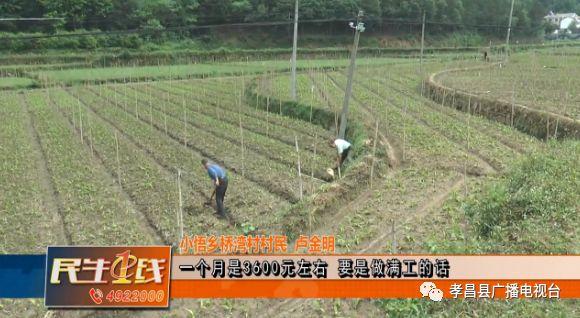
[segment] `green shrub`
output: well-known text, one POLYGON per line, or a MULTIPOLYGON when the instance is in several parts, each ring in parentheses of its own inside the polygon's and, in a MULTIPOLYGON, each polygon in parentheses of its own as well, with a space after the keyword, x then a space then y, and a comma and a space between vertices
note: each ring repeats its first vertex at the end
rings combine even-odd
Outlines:
POLYGON ((119 36, 118 39, 119 39, 117 47, 120 47, 130 49, 139 49, 143 44, 143 39, 136 34, 128 34, 130 35, 119 36))
POLYGON ((488 188, 483 196, 466 203, 465 211, 471 219, 476 233, 482 240, 490 243, 490 248, 498 252, 541 253, 555 252, 560 253, 575 253, 579 251, 577 231, 579 227, 578 219, 580 186, 580 141, 566 141, 561 143, 550 143, 546 152, 533 154, 516 164, 512 170, 502 179, 488 188))
POLYGON ((486 39, 478 33, 464 32, 457 32, 449 35, 445 38, 444 42, 446 42, 447 46, 456 47, 472 47, 486 45, 486 39))
POLYGON ((84 36, 79 39, 80 48, 85 49, 91 50, 95 49, 99 47, 99 43, 96 37, 94 36, 84 36))

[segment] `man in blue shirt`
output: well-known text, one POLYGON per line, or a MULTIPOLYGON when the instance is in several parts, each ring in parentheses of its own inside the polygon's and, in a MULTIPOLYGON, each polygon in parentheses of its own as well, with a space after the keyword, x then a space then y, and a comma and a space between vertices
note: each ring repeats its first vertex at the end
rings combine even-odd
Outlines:
POLYGON ((216 201, 216 205, 218 214, 222 217, 226 216, 223 203, 226 192, 228 185, 228 181, 226 173, 224 169, 218 165, 210 162, 206 159, 202 159, 202 163, 214 185, 214 190, 210 198, 210 202, 215 194, 216 201))

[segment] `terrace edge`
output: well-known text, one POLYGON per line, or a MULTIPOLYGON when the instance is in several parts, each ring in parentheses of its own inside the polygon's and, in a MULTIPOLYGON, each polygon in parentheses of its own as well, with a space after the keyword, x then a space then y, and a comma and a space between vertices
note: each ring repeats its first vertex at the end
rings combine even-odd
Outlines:
POLYGON ((482 97, 469 92, 446 86, 437 79, 444 74, 475 70, 490 67, 488 66, 478 66, 480 67, 450 69, 431 74, 425 82, 426 93, 430 99, 444 106, 448 106, 455 109, 474 114, 511 126, 523 132, 540 139, 563 139, 567 138, 580 139, 580 122, 571 118, 550 112, 536 109, 520 104, 507 102, 502 100, 482 97))

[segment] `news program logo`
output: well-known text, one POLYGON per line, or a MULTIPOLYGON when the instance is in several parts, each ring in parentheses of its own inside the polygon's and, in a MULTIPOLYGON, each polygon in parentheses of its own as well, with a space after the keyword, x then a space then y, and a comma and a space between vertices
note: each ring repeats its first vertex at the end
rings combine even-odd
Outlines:
POLYGON ((48 247, 47 262, 45 302, 46 307, 167 307, 169 303, 169 288, 171 261, 171 246, 131 247, 127 246, 105 247, 48 247))

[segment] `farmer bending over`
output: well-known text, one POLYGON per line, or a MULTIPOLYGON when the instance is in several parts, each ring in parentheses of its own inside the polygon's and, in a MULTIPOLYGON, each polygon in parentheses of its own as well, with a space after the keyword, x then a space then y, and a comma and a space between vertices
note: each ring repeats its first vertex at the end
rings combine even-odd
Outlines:
POLYGON ((337 139, 331 140, 330 141, 330 146, 337 149, 338 154, 337 158, 337 162, 336 169, 337 169, 342 166, 342 165, 347 158, 349 153, 351 149, 351 145, 348 141, 338 138, 337 139))
POLYGON ((225 170, 217 164, 211 163, 206 159, 202 159, 201 163, 206 170, 214 185, 214 190, 208 202, 210 204, 215 194, 217 212, 220 216, 225 217, 224 203, 224 199, 228 185, 228 181, 225 170))

